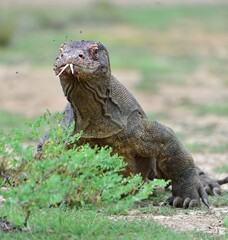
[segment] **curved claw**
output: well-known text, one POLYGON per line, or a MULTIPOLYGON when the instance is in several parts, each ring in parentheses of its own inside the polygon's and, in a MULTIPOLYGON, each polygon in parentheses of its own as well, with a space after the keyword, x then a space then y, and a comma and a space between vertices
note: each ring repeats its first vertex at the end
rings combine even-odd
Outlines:
POLYGON ((202 202, 206 205, 207 208, 210 208, 210 206, 207 198, 202 198, 202 202))
POLYGON ((208 195, 207 192, 206 192, 204 187, 200 187, 199 190, 199 195, 202 200, 203 203, 209 208, 210 208, 208 199, 208 195))

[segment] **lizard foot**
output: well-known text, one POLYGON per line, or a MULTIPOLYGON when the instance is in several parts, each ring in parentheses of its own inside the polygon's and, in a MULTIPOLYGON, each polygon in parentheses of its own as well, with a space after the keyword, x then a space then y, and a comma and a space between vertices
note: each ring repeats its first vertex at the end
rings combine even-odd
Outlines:
POLYGON ((193 171, 187 178, 183 179, 182 177, 180 181, 173 181, 172 184, 172 196, 170 197, 166 200, 166 204, 168 204, 176 208, 187 208, 200 207, 201 203, 200 198, 204 204, 209 208, 208 195, 208 194, 204 186, 204 182, 201 181, 195 171, 193 171))
POLYGON ((217 181, 211 178, 206 174, 203 174, 199 176, 201 180, 208 195, 214 195, 216 196, 221 194, 222 192, 220 185, 217 181))
POLYGON ((206 191, 208 195, 212 195, 216 196, 221 194, 222 192, 221 186, 220 185, 228 183, 228 177, 225 178, 221 180, 216 180, 210 177, 205 173, 199 169, 197 169, 197 171, 199 175, 199 177, 204 186, 205 190, 206 191))

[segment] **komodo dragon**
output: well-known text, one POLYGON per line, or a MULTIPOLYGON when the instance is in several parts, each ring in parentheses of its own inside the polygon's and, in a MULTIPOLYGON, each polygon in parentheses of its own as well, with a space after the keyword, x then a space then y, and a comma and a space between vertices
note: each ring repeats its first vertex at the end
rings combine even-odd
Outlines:
MULTIPOLYGON (((155 121, 149 121, 146 116, 142 108, 131 93, 111 74, 110 64, 108 51, 100 42, 94 41, 86 41, 82 40, 62 44, 60 48, 60 54, 56 61, 54 70, 57 76, 59 76, 63 91, 66 97, 69 102, 64 111, 64 118, 62 123, 68 127, 71 123, 76 122, 75 126, 74 133, 78 133, 83 130, 83 135, 77 144, 83 144, 88 143, 92 146, 96 145, 101 146, 107 145, 113 148, 113 152, 123 156, 128 165, 122 175, 127 176, 131 173, 135 174, 140 173, 145 181, 151 180, 155 178, 171 179, 172 189, 172 196, 168 198, 167 203, 175 207, 191 208, 200 205, 200 197, 206 206, 209 206, 208 199, 208 194, 221 194, 220 184, 226 183, 228 179, 217 181, 210 178, 194 165, 194 161, 192 157, 177 138, 171 129, 155 121)), ((42 145, 48 136, 47 136, 39 143, 37 149, 37 157, 42 151, 42 145)))

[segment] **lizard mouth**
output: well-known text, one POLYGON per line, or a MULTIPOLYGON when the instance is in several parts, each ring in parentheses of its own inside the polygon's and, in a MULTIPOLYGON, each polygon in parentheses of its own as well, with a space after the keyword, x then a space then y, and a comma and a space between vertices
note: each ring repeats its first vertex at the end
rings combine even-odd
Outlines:
POLYGON ((59 68, 60 72, 57 74, 57 78, 58 77, 64 72, 68 70, 68 72, 70 68, 70 72, 71 72, 73 76, 75 73, 74 65, 71 63, 70 64, 66 64, 66 65, 59 68))
POLYGON ((73 63, 68 63, 55 68, 56 76, 59 77, 63 74, 65 73, 70 74, 74 75, 73 76, 77 75, 86 74, 90 74, 95 72, 99 68, 100 64, 99 65, 98 61, 96 65, 95 63, 88 66, 79 66, 73 63))

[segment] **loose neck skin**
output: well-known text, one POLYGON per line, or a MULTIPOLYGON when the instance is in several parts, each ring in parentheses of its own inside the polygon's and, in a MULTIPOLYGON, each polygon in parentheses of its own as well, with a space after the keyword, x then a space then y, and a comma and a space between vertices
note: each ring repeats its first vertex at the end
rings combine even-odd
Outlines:
POLYGON ((60 77, 62 87, 67 99, 71 104, 76 115, 77 121, 76 127, 76 131, 83 131, 85 136, 91 137, 108 136, 108 134, 118 131, 119 132, 122 128, 119 123, 116 122, 108 111, 107 102, 109 98, 110 89, 109 88, 109 83, 111 76, 105 76, 99 80, 94 78, 88 79, 81 79, 74 76, 68 77, 70 78, 66 79, 60 77))
POLYGON ((109 76, 104 76, 99 79, 94 78, 82 79, 78 78, 75 76, 68 76, 68 79, 64 78, 60 78, 61 83, 64 93, 68 100, 72 105, 75 111, 85 120, 91 117, 94 119, 95 118, 105 114, 105 101, 108 97, 109 89, 109 76))

